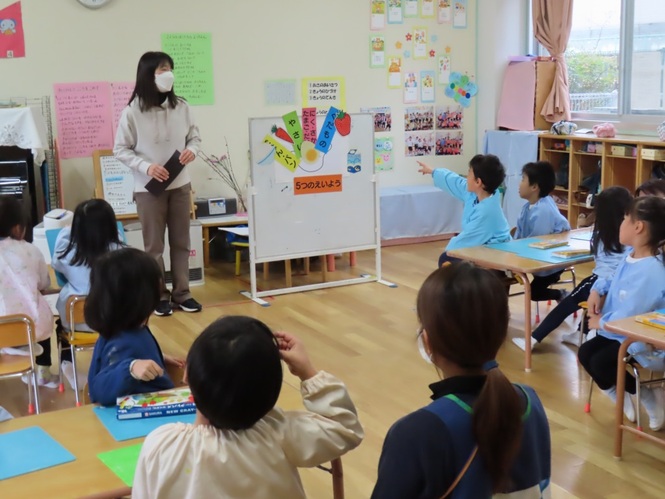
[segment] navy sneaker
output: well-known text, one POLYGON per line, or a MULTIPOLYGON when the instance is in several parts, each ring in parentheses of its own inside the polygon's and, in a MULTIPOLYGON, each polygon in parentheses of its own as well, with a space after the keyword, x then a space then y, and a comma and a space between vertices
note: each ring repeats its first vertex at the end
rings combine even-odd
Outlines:
POLYGON ((198 312, 202 310, 202 305, 193 298, 190 298, 176 305, 184 311, 191 313, 198 312))
POLYGON ((155 315, 160 316, 170 316, 173 312, 173 310, 171 304, 169 300, 160 300, 160 301, 155 310, 155 315))

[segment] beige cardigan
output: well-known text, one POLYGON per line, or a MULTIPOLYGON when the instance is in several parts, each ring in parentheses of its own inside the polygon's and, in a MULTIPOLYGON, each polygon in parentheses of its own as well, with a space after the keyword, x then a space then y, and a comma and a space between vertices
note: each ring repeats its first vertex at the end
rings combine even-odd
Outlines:
POLYGON ((306 411, 284 411, 276 407, 247 431, 220 430, 210 426, 197 426, 181 423, 164 425, 147 436, 139 458, 134 481, 132 497, 143 499, 247 498, 294 499, 306 497, 297 471, 297 467, 312 467, 335 459, 359 445, 364 435, 354 406, 343 383, 332 375, 322 371, 300 385, 306 411))

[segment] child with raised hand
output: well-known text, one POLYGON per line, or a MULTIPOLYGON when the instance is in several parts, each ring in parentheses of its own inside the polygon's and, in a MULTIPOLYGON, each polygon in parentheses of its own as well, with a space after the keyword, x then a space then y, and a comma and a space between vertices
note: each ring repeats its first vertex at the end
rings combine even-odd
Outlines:
MULTIPOLYGON (((621 343, 626 340, 624 336, 609 332, 604 329, 607 322, 665 308, 665 263, 663 253, 665 242, 665 199, 650 196, 634 199, 628 208, 620 229, 620 240, 623 245, 633 247, 631 251, 619 265, 612 279, 595 281, 588 301, 589 327, 598 330, 598 335, 581 345, 578 356, 579 361, 601 390, 616 402, 617 358, 621 343)), ((665 399, 662 386, 646 386, 641 388, 640 400, 649 416, 649 427, 655 431, 660 430, 665 423, 665 399)), ((640 341, 629 345, 628 351, 642 367, 658 371, 665 371, 665 352, 656 350, 640 341)), ((635 408, 629 395, 624 400, 624 413, 629 420, 635 421, 635 408)), ((636 393, 636 379, 626 371, 626 392, 631 395, 636 393)))
MULTIPOLYGON (((25 314, 33 320, 35 327, 35 336, 39 344, 34 352, 36 355, 38 385, 56 389, 58 382, 49 370, 50 360, 46 361, 46 351, 50 352, 50 339, 53 329, 53 315, 49 306, 42 294, 50 285, 49 272, 43 256, 37 247, 24 240, 27 219, 22 204, 14 196, 0 196, 0 315, 25 314)), ((3 349, 2 353, 24 355, 29 355, 25 349, 17 348, 3 349)), ((28 376, 24 376, 24 381, 28 383, 28 376)))
POLYGON ((84 311, 86 323, 101 335, 96 342, 88 375, 88 386, 91 401, 106 406, 115 405, 118 397, 173 388, 174 384, 165 371, 166 364, 183 367, 185 362, 163 354, 156 340, 148 327, 148 320, 160 298, 162 277, 161 270, 156 260, 146 253, 135 248, 124 248, 101 255, 92 267, 90 279, 90 291, 86 300, 84 311))
POLYGON ((417 312, 420 325, 418 341, 424 359, 434 365, 441 380, 430 385, 432 402, 396 422, 386 435, 378 468, 378 478, 372 495, 373 499, 464 498, 488 498, 499 493, 524 499, 548 497, 551 472, 551 452, 548 422, 542 404, 532 388, 511 383, 497 366, 496 356, 507 335, 509 316, 508 299, 501 281, 494 273, 467 262, 459 262, 437 269, 424 282, 417 296, 417 312))
MULTIPOLYGON (((532 349, 541 342, 553 331, 561 325, 567 317, 581 308, 579 304, 588 300, 592 287, 598 280, 604 287, 606 281, 611 279, 619 264, 624 258, 626 253, 629 249, 622 245, 619 238, 619 230, 625 214, 633 198, 630 192, 624 187, 616 186, 607 188, 595 197, 594 211, 596 219, 591 236, 590 245, 595 265, 591 275, 582 280, 572 292, 561 300, 554 309, 550 311, 532 333, 531 345, 532 349)), ((576 330, 571 333, 564 334, 562 341, 577 346, 580 339, 581 331, 576 330)), ((523 350, 525 342, 524 338, 512 338, 513 343, 523 350)))
MULTIPOLYGON (((90 199, 79 204, 75 210, 71 227, 62 228, 56 239, 52 267, 63 276, 66 281, 59 294, 56 306, 60 317, 56 327, 58 331, 69 331, 71 327, 66 310, 67 300, 74 295, 87 295, 90 288, 90 269, 97 259, 108 251, 117 249, 124 246, 119 237, 116 217, 111 205, 103 199, 90 199)), ((68 343, 62 342, 62 364, 61 369, 72 386, 74 373, 68 343)), ((75 324, 76 331, 92 331, 88 324, 75 324)), ((50 366, 50 346, 49 344, 48 355, 50 366)))
POLYGON ((297 467, 313 467, 341 456, 360 444, 364 435, 355 408, 343 383, 333 376, 313 367, 300 340, 286 332, 273 333, 264 323, 250 317, 228 316, 211 323, 194 342, 187 357, 187 378, 197 409, 195 424, 174 423, 161 426, 147 436, 138 461, 133 487, 133 497, 170 498, 197 497, 256 498, 305 498, 297 467), (301 391, 306 411, 286 411, 275 407, 282 385, 282 368, 280 359, 284 360, 291 372, 301 379, 301 391))
MULTIPOLYGON (((464 205, 461 232, 449 241, 445 251, 492 243, 507 242, 510 238, 510 228, 501 208, 501 199, 498 190, 505 178, 505 170, 498 157, 490 154, 486 155, 479 155, 473 157, 469 164, 468 175, 466 179, 456 173, 444 168, 434 169, 422 162, 418 161, 420 167, 418 171, 424 175, 432 174, 434 185, 462 201, 464 205)), ((454 260, 444 251, 439 258, 438 264, 439 268, 445 262, 454 260)))
MULTIPOLYGON (((570 225, 565 217, 560 212, 550 194, 555 186, 555 174, 554 169, 550 163, 543 161, 527 163, 522 169, 522 178, 519 188, 519 196, 527 201, 520 212, 514 237, 518 239, 561 233, 571 229, 570 225)), ((550 285, 558 282, 563 270, 535 274, 531 284, 531 296, 533 301, 560 300, 565 296, 564 290, 549 289, 550 285)))

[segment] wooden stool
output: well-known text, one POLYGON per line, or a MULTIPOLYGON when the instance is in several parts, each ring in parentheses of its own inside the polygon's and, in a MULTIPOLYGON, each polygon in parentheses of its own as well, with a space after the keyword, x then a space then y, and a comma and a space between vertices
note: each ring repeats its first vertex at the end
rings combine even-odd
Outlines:
MULTIPOLYGON (((235 249, 235 275, 238 276, 242 273, 240 271, 241 265, 242 251, 250 247, 248 242, 235 241, 230 243, 235 249)), ((292 273, 291 260, 285 260, 285 269, 286 287, 292 287, 292 273)), ((266 281, 269 277, 269 262, 263 262, 263 276, 266 281)), ((309 257, 304 257, 304 268, 305 274, 309 274, 309 257)))

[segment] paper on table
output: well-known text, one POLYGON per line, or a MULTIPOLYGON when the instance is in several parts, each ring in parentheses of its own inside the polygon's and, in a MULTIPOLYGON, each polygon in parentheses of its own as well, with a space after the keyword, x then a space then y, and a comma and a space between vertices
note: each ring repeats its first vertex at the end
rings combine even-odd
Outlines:
POLYGON ((6 479, 74 461, 75 457, 40 427, 35 426, 7 433, 0 434, 0 480, 6 479))
POLYGON ((239 236, 248 237, 249 235, 249 227, 219 227, 219 231, 220 230, 232 233, 239 236))
POLYGON ((93 411, 107 430, 116 441, 121 441, 144 437, 149 434, 152 430, 169 423, 181 422, 193 424, 195 418, 195 414, 190 414, 131 420, 117 420, 117 407, 94 407, 93 411))
POLYGON ((115 474, 128 486, 132 488, 136 468, 139 456, 143 443, 133 445, 98 454, 98 458, 115 474))

